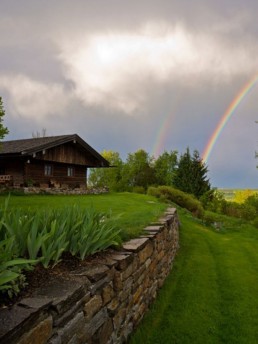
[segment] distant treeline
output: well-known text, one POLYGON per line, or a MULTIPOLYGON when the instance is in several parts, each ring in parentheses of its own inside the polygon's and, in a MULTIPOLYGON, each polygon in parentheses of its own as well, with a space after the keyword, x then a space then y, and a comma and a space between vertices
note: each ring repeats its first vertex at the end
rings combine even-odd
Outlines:
POLYGON ((129 191, 146 192, 149 186, 171 186, 193 195, 198 198, 211 189, 210 183, 207 177, 208 168, 201 158, 198 151, 196 149, 192 155, 188 147, 185 152, 179 156, 177 151, 165 152, 155 159, 142 149, 139 150, 134 153, 129 153, 127 157, 126 161, 122 161, 118 152, 112 151, 103 151, 102 156, 109 161, 111 168, 95 169, 91 169, 88 181, 88 185, 94 187, 108 187, 110 191, 129 191))

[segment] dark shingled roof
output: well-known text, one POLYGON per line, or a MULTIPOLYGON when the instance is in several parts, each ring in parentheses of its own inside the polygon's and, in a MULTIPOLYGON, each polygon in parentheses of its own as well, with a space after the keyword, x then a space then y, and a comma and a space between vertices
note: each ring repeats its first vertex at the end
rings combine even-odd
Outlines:
POLYGON ((56 142, 61 139, 61 140, 69 137, 74 135, 63 135, 61 136, 43 137, 27 139, 14 140, 10 141, 5 141, 1 142, 1 145, 0 154, 11 154, 18 153, 22 154, 22 153, 27 151, 28 150, 40 150, 47 145, 52 144, 56 145, 56 142))
POLYGON ((40 151, 54 147, 68 142, 75 141, 80 144, 80 145, 97 159, 101 161, 103 166, 109 166, 109 162, 105 159, 82 139, 76 134, 71 135, 66 135, 56 136, 44 137, 6 141, 1 142, 0 147, 0 156, 11 155, 31 155, 40 151))

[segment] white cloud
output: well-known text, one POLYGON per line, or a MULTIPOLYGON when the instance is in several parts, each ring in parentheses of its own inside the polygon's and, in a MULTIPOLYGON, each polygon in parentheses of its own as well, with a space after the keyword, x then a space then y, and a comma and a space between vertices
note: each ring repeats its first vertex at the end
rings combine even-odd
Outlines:
POLYGON ((181 26, 172 27, 165 23, 149 23, 137 31, 125 32, 93 33, 89 35, 72 40, 62 40, 60 44, 60 58, 64 66, 64 71, 66 78, 74 82, 76 95, 87 104, 97 104, 122 110, 127 113, 133 112, 136 108, 145 106, 149 88, 144 87, 151 82, 155 88, 155 83, 170 82, 185 82, 195 85, 201 82, 210 81, 218 83, 227 82, 235 76, 252 73, 258 66, 254 56, 258 51, 258 46, 252 45, 249 52, 246 46, 228 46, 224 39, 217 34, 213 36, 204 33, 193 34, 181 26))
POLYGON ((45 83, 34 80, 24 75, 7 75, 3 76, 0 76, 0 89, 5 90, 9 93, 11 99, 9 106, 11 107, 14 114, 29 118, 40 120, 45 117, 58 113, 59 114, 64 110, 70 101, 70 97, 65 91, 62 85, 50 83, 50 84, 45 83))

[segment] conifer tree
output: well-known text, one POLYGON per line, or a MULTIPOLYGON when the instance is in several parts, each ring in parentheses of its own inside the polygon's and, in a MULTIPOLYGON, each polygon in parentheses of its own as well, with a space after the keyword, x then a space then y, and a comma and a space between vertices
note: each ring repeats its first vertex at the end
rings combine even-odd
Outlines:
POLYGON ((200 157, 197 150, 194 151, 193 156, 191 156, 190 151, 188 147, 185 153, 181 155, 179 160, 177 169, 176 169, 173 181, 173 186, 187 193, 192 194, 198 198, 211 189, 209 181, 207 177, 208 168, 207 167, 200 157))
POLYGON ((197 150, 195 150, 193 154, 192 161, 192 169, 193 183, 192 187, 193 193, 197 198, 199 198, 204 194, 211 189, 211 186, 209 181, 207 177, 208 169, 206 165, 202 160, 197 150))

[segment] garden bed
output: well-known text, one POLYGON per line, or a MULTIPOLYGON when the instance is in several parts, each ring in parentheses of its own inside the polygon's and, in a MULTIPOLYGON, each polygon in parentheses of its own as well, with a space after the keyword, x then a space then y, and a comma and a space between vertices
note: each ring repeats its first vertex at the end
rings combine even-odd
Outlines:
POLYGON ((140 321, 157 294, 157 290, 162 286, 172 266, 173 260, 178 248, 178 220, 176 210, 171 208, 158 222, 145 228, 141 237, 129 240, 123 244, 119 251, 110 250, 93 256, 81 262, 75 260, 68 256, 47 273, 42 279, 42 268, 37 268, 35 274, 30 276, 31 285, 22 298, 10 307, 0 309, 0 343, 19 344, 27 344, 32 342, 37 338, 38 343, 46 344, 63 343, 114 343, 123 343, 140 321))

